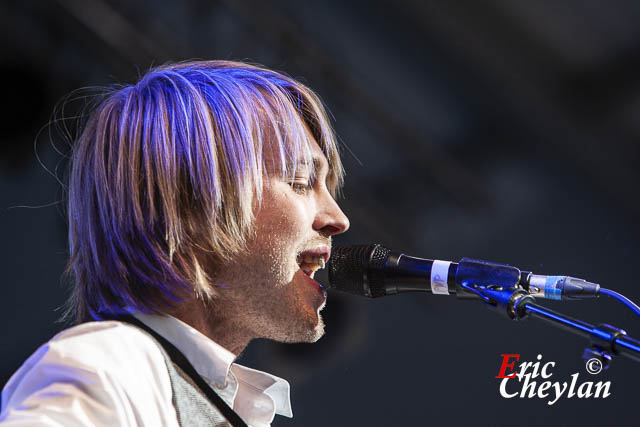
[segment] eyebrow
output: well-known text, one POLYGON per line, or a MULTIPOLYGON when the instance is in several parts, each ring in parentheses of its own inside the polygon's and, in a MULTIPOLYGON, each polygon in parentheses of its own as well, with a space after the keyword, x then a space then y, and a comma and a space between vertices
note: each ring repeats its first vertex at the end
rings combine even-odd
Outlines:
MULTIPOLYGON (((324 165, 327 165, 327 169, 328 169, 328 165, 325 159, 325 162, 320 156, 314 155, 312 158, 312 163, 311 161, 313 172, 317 173, 321 170, 322 170, 324 165)), ((308 164, 308 163, 303 160, 299 160, 296 165, 296 169, 301 168, 299 169, 306 168, 307 168, 308 164)))

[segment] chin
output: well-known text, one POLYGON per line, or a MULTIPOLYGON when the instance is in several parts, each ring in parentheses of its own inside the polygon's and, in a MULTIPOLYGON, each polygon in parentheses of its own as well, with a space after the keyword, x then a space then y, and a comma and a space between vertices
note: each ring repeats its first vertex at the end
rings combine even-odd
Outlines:
POLYGON ((298 342, 314 343, 318 341, 325 333, 325 325, 320 312, 325 306, 325 302, 323 302, 321 306, 317 309, 315 321, 313 327, 309 330, 307 335, 304 340, 298 342))
POLYGON ((325 325, 318 311, 317 318, 312 322, 300 322, 294 327, 288 326, 279 328, 277 332, 270 334, 266 337, 275 341, 285 343, 313 343, 318 341, 325 333, 325 325))
POLYGON ((324 335, 325 331, 325 326, 323 321, 321 317, 318 318, 319 321, 314 329, 312 334, 307 342, 310 343, 314 343, 318 341, 324 335))

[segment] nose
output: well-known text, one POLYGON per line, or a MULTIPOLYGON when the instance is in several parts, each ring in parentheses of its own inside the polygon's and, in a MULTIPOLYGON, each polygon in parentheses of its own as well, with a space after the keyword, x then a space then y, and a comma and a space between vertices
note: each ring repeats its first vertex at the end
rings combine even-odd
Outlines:
POLYGON ((342 233, 348 230, 350 223, 348 219, 329 192, 325 190, 322 197, 319 201, 318 210, 313 225, 314 230, 315 230, 326 236, 330 236, 342 233))

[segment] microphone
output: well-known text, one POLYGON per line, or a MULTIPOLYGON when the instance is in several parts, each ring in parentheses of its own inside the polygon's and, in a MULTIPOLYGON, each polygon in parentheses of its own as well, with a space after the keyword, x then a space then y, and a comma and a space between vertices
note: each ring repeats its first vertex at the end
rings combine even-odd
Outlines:
POLYGON ((448 261, 424 259, 406 255, 377 244, 368 245, 338 246, 333 249, 328 265, 329 288, 348 293, 373 298, 407 292, 427 292, 445 295, 455 294, 459 298, 478 298, 477 294, 469 289, 485 289, 522 288, 534 297, 556 300, 574 300, 598 297, 600 286, 582 279, 566 276, 551 276, 534 274, 509 265, 464 258, 457 263, 448 261))

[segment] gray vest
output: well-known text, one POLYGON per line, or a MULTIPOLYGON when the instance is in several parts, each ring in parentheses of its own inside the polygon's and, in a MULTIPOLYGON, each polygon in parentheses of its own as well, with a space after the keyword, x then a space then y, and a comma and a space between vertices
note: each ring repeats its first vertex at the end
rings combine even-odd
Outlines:
POLYGON ((178 422, 181 427, 213 427, 232 426, 219 411, 199 389, 187 375, 183 372, 181 368, 173 363, 167 353, 160 347, 159 347, 165 359, 170 379, 172 390, 172 400, 177 414, 178 422))
MULTIPOLYGON (((155 332, 150 328, 132 316, 126 316, 116 319, 129 324, 139 329, 142 333, 146 334, 156 342, 161 353, 164 358, 170 380, 172 391, 172 402, 176 411, 178 424, 182 427, 226 427, 228 426, 233 427, 220 411, 199 388, 190 377, 178 365, 173 363, 170 356, 164 348, 160 341, 153 336, 155 332)), ((159 338, 163 339, 159 334, 159 338)))

